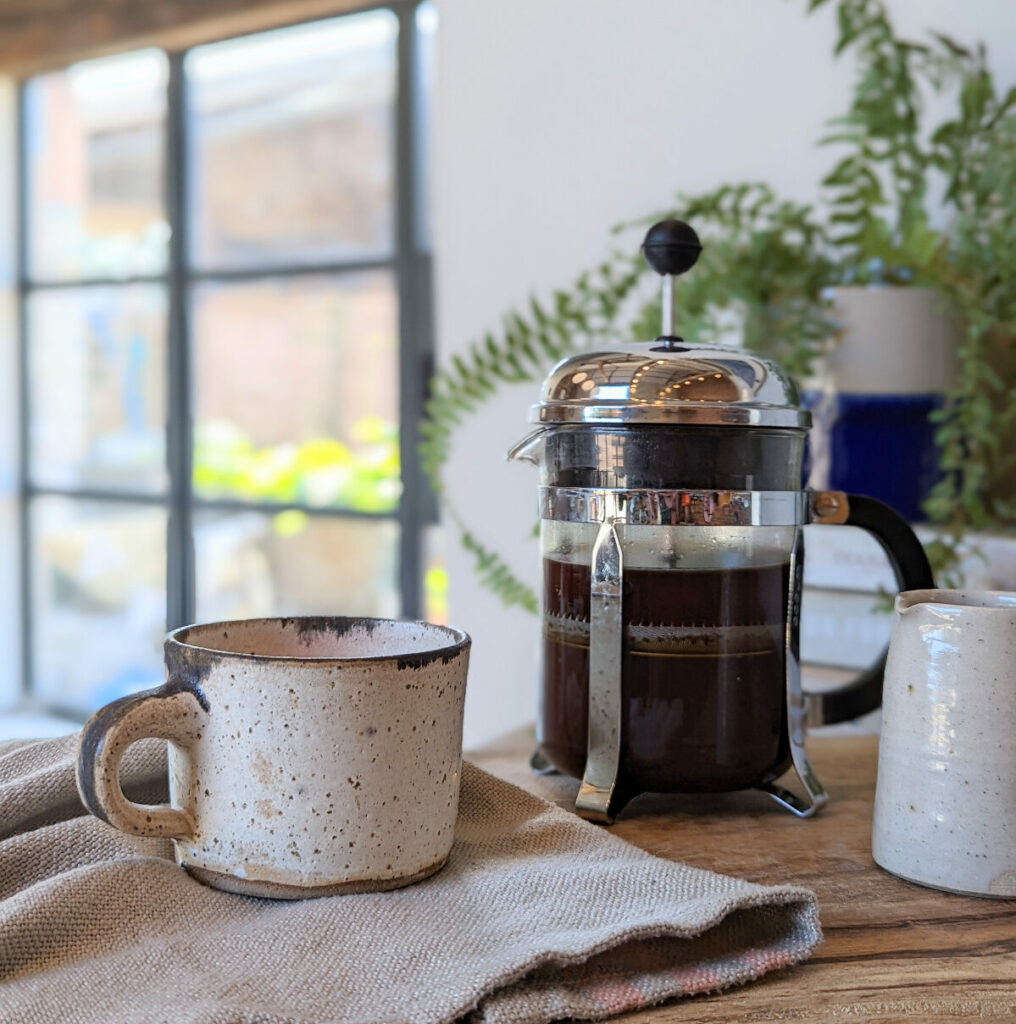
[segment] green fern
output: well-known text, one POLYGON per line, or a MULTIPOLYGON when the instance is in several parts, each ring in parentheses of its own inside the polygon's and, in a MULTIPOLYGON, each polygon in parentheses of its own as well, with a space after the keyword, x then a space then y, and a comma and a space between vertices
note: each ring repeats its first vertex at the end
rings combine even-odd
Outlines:
MULTIPOLYGON (((765 185, 751 183, 680 198, 673 209, 660 212, 637 226, 670 216, 693 220, 706 242, 706 251, 695 272, 682 280, 679 288, 680 328, 687 340, 701 345, 719 340, 719 320, 726 310, 736 309, 742 314, 745 342, 783 362, 793 372, 804 372, 834 326, 824 317, 821 289, 828 267, 820 252, 823 237, 808 208, 781 200, 765 185)), ((541 382, 555 361, 590 345, 653 338, 661 323, 658 297, 631 310, 638 285, 653 276, 632 242, 598 266, 579 275, 570 289, 554 291, 546 302, 531 298, 525 311, 510 311, 503 317, 500 333, 489 332, 434 377, 422 428, 421 459, 428 480, 437 494, 443 493, 440 476, 456 432, 504 385, 541 382)), ((462 545, 471 555, 482 583, 511 605, 536 611, 536 596, 453 513, 448 514, 462 545)), ((614 235, 635 225, 619 225, 614 235)))
MULTIPOLYGON (((985 495, 1013 457, 1006 442, 1016 429, 1016 381, 1000 381, 985 357, 992 330, 1016 336, 1016 278, 1005 271, 1016 264, 1016 89, 997 95, 982 46, 972 50, 936 33, 927 45, 897 37, 883 0, 809 0, 809 10, 835 4, 838 29, 836 53, 853 52, 860 64, 849 108, 822 143, 847 147, 823 181, 833 209, 823 224, 808 205, 783 200, 762 182, 728 185, 700 195, 680 196, 674 206, 636 222, 640 227, 672 215, 693 222, 705 245, 698 267, 678 285, 679 330, 691 344, 723 342, 736 313, 743 346, 773 357, 793 376, 805 376, 835 330, 823 297, 825 287, 838 282, 878 280, 929 284, 949 299, 968 325, 955 387, 937 421, 943 479, 926 503, 930 518, 950 533, 931 553, 944 569, 955 565, 956 543, 968 527, 981 528, 1014 519, 1016 510, 985 495), (946 202, 956 219, 948 234, 929 228, 925 185, 933 168, 946 176, 946 202), (923 124, 922 93, 952 88, 957 102, 957 115, 932 130, 923 124)), ((658 297, 636 304, 636 288, 649 273, 631 244, 571 284, 504 316, 500 330, 487 333, 433 378, 422 431, 421 460, 431 487, 441 494, 440 474, 456 434, 489 398, 506 385, 541 382, 553 362, 590 345, 655 336, 661 318, 658 297)), ((483 581, 509 604, 536 610, 536 596, 455 517, 451 518, 483 581)))
POLYGON ((499 597, 505 607, 518 606, 535 615, 538 610, 538 599, 533 590, 515 576, 500 556, 488 549, 457 521, 460 531, 460 542, 465 550, 474 556, 474 570, 482 585, 499 597))
MULTIPOLYGON (((992 349, 1016 345, 1016 279, 1006 271, 1016 264, 1016 87, 1001 94, 995 86, 983 44, 969 48, 940 33, 929 33, 928 43, 905 41, 896 34, 883 0, 835 0, 839 35, 836 52, 853 51, 860 64, 850 107, 824 142, 847 146, 847 152, 823 181, 830 193, 844 279, 875 279, 929 285, 945 298, 967 334, 958 351, 957 372, 944 408, 933 415, 942 477, 923 505, 927 515, 944 533, 927 547, 939 579, 956 583, 960 542, 969 530, 993 529, 1016 518, 1016 510, 992 492, 1011 463, 1010 440, 1016 430, 1016 379, 1002 380, 992 367, 992 349), (935 171, 945 176, 944 205, 952 218, 946 231, 931 230, 926 207, 926 183, 935 171), (953 115, 937 126, 925 124, 923 96, 936 92, 954 102, 953 115)), ((832 1, 811 0, 809 10, 832 1)))
MULTIPOLYGON (((500 333, 489 332, 471 345, 467 356, 453 356, 450 365, 432 378, 421 435, 420 454, 425 474, 435 494, 442 494, 441 470, 449 456, 454 434, 502 386, 542 381, 551 365, 579 349, 616 338, 619 314, 645 270, 635 254, 617 253, 596 268, 580 274, 570 289, 553 291, 548 301, 531 297, 526 311, 511 311, 503 316, 500 333)), ((535 614, 539 603, 531 588, 517 578, 503 560, 474 536, 456 514, 448 513, 463 548, 473 556, 475 570, 482 584, 500 597, 506 607, 517 606, 535 614)))
POLYGON ((617 254, 593 270, 582 273, 570 289, 553 291, 549 303, 532 297, 525 312, 511 311, 504 316, 500 333, 489 332, 471 345, 467 356, 453 356, 449 367, 438 372, 432 379, 421 436, 420 455, 426 476, 436 494, 443 493, 440 472, 448 457, 454 432, 493 394, 506 384, 535 383, 542 380, 550 366, 578 349, 613 336, 618 313, 639 280, 642 269, 635 257, 617 254))

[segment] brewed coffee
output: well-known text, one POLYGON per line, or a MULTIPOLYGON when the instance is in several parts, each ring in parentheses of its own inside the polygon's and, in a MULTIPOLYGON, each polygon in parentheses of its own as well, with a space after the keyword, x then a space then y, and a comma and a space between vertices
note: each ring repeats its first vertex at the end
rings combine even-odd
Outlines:
MULTIPOLYGON (((785 647, 789 563, 727 569, 628 569, 624 572, 621 759, 619 786, 633 791, 685 792, 726 791, 756 786, 780 776, 790 763, 786 708, 785 647)), ((590 600, 590 566, 547 558, 544 562, 544 655, 540 746, 558 770, 579 778, 584 772, 587 744, 590 600)))

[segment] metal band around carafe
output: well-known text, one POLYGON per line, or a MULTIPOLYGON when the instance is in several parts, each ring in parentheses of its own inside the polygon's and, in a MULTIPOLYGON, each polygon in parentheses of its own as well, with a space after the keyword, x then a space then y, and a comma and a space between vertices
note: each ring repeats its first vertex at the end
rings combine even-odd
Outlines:
POLYGON ((795 526, 811 522, 808 491, 657 490, 643 489, 608 489, 543 486, 539 488, 539 514, 541 519, 577 523, 605 523, 609 520, 634 525, 667 526, 795 526))

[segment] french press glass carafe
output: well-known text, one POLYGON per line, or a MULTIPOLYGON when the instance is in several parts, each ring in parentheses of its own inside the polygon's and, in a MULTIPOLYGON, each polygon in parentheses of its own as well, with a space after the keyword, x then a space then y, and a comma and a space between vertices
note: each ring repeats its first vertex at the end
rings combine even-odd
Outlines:
POLYGON ((801 489, 802 463, 810 414, 800 407, 795 386, 776 364, 738 348, 688 346, 673 331, 673 279, 693 265, 701 248, 691 227, 669 220, 651 228, 642 250, 663 281, 663 331, 655 341, 572 356, 552 369, 530 418, 539 426, 508 454, 538 465, 543 573, 543 662, 536 763, 582 779, 576 809, 588 819, 609 823, 629 799, 642 792, 717 792, 759 787, 800 817, 810 816, 826 802, 826 794, 806 761, 804 725, 847 720, 879 706, 883 661, 838 692, 803 694, 798 654, 804 523, 851 524, 873 533, 889 556, 901 590, 934 586, 921 543, 894 510, 868 497, 801 489), (807 795, 802 799, 776 782, 792 766, 807 795))

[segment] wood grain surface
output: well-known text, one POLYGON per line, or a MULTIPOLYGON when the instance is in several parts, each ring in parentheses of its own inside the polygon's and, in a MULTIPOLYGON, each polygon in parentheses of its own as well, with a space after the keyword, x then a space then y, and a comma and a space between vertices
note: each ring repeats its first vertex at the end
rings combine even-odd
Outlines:
MULTIPOLYGON (((825 939, 809 962, 719 995, 682 1000, 616 1019, 633 1022, 822 1021, 943 1021, 1016 1018, 1016 901, 990 900, 942 893, 905 882, 876 867, 870 853, 870 835, 877 755, 877 737, 811 737, 808 745, 814 769, 831 795, 829 805, 812 820, 797 820, 763 795, 751 793, 687 797, 642 796, 628 807, 612 828, 616 835, 656 855, 763 883, 790 883, 810 887, 818 896, 825 939)), ((486 770, 570 808, 578 784, 562 777, 536 777, 526 767, 532 736, 520 731, 467 756, 486 770)))

